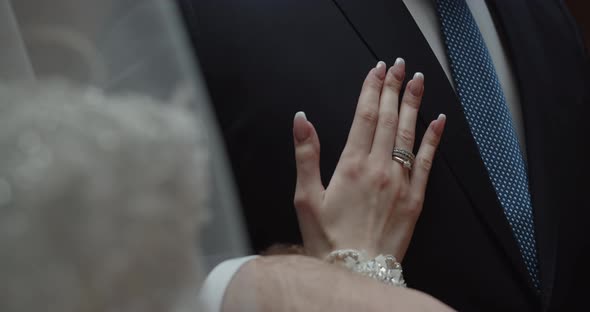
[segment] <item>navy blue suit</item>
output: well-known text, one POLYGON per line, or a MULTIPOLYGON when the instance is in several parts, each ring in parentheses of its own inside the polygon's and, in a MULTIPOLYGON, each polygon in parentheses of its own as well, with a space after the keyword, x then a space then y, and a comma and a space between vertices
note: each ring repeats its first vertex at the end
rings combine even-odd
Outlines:
POLYGON ((322 143, 321 169, 324 182, 329 181, 347 137, 362 82, 368 70, 380 59, 392 64, 397 56, 405 57, 409 72, 422 71, 428 79, 418 122, 418 137, 422 136, 428 123, 440 113, 447 114, 448 124, 432 170, 424 207, 410 248, 404 261, 405 276, 409 286, 429 293, 455 308, 465 311, 556 311, 583 307, 590 277, 589 233, 589 162, 583 151, 588 145, 590 132, 589 73, 588 57, 575 24, 561 1, 545 0, 487 1, 508 54, 520 90, 542 287, 538 294, 532 286, 517 245, 482 161, 457 97, 434 54, 401 0, 179 0, 226 142, 253 246, 258 252, 275 242, 298 242, 300 238, 292 202, 295 180, 291 125, 294 113, 302 109, 316 126, 322 143))

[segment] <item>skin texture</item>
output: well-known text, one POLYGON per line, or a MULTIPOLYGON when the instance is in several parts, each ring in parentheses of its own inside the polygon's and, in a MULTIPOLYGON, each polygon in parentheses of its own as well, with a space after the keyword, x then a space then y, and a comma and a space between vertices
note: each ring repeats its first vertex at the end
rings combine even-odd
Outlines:
POLYGON ((333 250, 352 248, 366 251, 369 256, 381 254, 392 254, 401 262, 409 245, 416 222, 421 212, 428 178, 433 159, 444 128, 445 116, 441 115, 431 123, 423 138, 412 171, 393 160, 391 154, 394 147, 409 151, 413 150, 417 115, 424 90, 424 76, 419 72, 409 81, 400 104, 400 96, 405 74, 405 62, 400 58, 388 71, 385 63, 380 62, 368 74, 362 88, 347 142, 333 176, 325 189, 320 178, 320 142, 313 126, 301 112, 296 115, 294 121, 294 139, 297 169, 297 183, 294 201, 307 254, 322 259, 333 250))
POLYGON ((259 312, 274 311, 338 311, 342 312, 355 311, 452 311, 452 309, 428 295, 411 289, 388 286, 360 275, 352 273, 335 265, 331 265, 310 257, 287 255, 289 256, 278 256, 262 257, 252 260, 243 266, 231 282, 225 294, 222 311, 226 312, 235 311, 255 311, 259 312))
POLYGON ((401 261, 409 244, 416 221, 421 212, 428 175, 445 123, 444 114, 431 123, 423 139, 412 171, 390 158, 394 147, 412 151, 417 114, 424 88, 424 76, 418 72, 408 84, 402 100, 399 105, 400 90, 405 76, 405 62, 399 58, 395 65, 387 72, 385 63, 381 62, 369 72, 363 86, 347 143, 330 184, 325 189, 320 178, 319 162, 320 158, 319 137, 303 112, 295 114, 293 131, 297 166, 297 181, 295 201, 304 242, 304 250, 291 246, 277 246, 269 250, 267 254, 288 253, 304 253, 314 257, 295 255, 280 255, 261 257, 250 261, 237 272, 225 293, 222 311, 452 311, 449 307, 428 295, 408 288, 393 287, 320 260, 333 250, 344 248, 364 249, 371 257, 380 253, 396 255, 401 261))

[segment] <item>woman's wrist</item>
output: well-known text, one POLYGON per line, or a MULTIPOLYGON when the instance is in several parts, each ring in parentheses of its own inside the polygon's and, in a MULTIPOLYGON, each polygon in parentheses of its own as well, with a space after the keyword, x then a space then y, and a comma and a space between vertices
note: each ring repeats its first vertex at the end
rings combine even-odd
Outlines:
POLYGON ((394 256, 381 254, 370 258, 364 250, 349 249, 341 249, 332 251, 325 259, 328 263, 339 264, 353 272, 375 279, 385 284, 401 287, 407 287, 403 277, 403 273, 401 265, 394 256))

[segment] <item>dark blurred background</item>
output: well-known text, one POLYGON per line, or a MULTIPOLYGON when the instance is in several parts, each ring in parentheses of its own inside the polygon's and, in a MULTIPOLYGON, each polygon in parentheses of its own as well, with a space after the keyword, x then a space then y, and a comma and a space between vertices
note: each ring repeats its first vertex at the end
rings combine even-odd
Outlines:
POLYGON ((566 0, 565 2, 569 7, 572 14, 577 21, 582 31, 585 38, 586 43, 586 47, 590 49, 590 1, 586 0, 566 0))

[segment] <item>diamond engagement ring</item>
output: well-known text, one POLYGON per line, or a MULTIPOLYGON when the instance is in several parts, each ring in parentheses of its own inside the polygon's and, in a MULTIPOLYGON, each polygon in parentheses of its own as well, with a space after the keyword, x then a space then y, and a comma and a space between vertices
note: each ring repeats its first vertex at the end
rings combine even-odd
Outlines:
POLYGON ((412 169, 413 163, 415 159, 415 155, 411 152, 402 149, 396 148, 395 147, 392 153, 392 160, 394 160, 400 163, 406 168, 410 170, 412 169))

